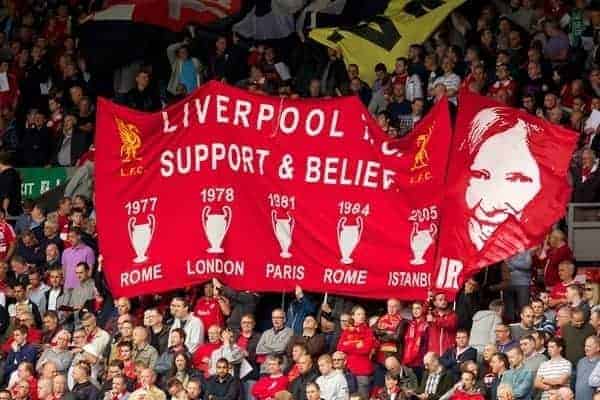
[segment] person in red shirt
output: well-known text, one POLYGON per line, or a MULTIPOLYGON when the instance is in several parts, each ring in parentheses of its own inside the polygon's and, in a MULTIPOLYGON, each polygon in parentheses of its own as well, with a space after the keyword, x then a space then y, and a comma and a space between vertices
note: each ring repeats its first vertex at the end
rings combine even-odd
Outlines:
POLYGON ((468 371, 463 371, 461 377, 461 387, 455 391, 453 395, 450 398, 450 400, 485 400, 484 396, 477 390, 476 385, 476 377, 472 372, 468 371))
POLYGON ((15 251, 16 245, 16 235, 14 230, 10 224, 6 220, 6 215, 4 210, 0 210, 0 261, 7 261, 11 258, 15 251))
POLYGON ((272 400, 277 392, 287 390, 288 384, 288 380, 287 376, 283 375, 281 365, 281 357, 272 355, 267 357, 266 362, 269 375, 265 375, 260 378, 252 388, 252 395, 258 400, 272 400))
POLYGON ((387 313, 378 319, 374 329, 374 333, 379 343, 378 350, 376 356, 376 360, 379 364, 383 365, 386 358, 391 355, 401 358, 402 344, 406 322, 400 314, 401 304, 399 300, 391 298, 387 302, 387 313))
POLYGON ((408 323, 404 333, 404 347, 403 351, 402 364, 412 368, 423 367, 423 358, 427 351, 428 343, 428 332, 429 326, 426 320, 426 315, 424 305, 418 301, 412 304, 412 314, 413 318, 408 323))
POLYGON ((504 64, 501 64, 496 66, 496 75, 498 79, 489 87, 488 91, 488 95, 495 98, 498 92, 503 89, 505 90, 508 97, 507 102, 508 105, 514 105, 516 101, 517 84, 515 80, 512 79, 508 66, 504 64))
POLYGON ((538 268, 543 269, 543 283, 547 288, 551 288, 560 282, 558 271, 558 267, 561 262, 573 260, 573 254, 566 241, 566 235, 559 229, 552 231, 548 238, 547 243, 538 255, 536 261, 538 268))
POLYGON ((428 314, 426 318, 429 325, 428 346, 428 351, 433 352, 440 355, 445 353, 449 348, 453 346, 457 328, 457 315, 451 309, 444 293, 439 293, 434 296, 434 309, 428 314))
POLYGON ((366 322, 366 314, 365 309, 359 306, 355 306, 352 310, 352 316, 353 324, 342 332, 336 349, 345 353, 347 357, 348 369, 356 376, 358 385, 358 392, 367 399, 369 392, 370 379, 374 372, 374 366, 370 358, 376 343, 374 335, 372 331, 366 322))
POLYGON ((192 362, 194 367, 203 373, 208 377, 210 365, 209 366, 212 352, 222 346, 221 337, 221 326, 213 325, 208 328, 208 341, 198 347, 198 349, 193 353, 192 362))
POLYGON ((218 291, 215 291, 213 281, 208 281, 203 286, 203 291, 204 295, 197 300, 193 311, 194 315, 201 319, 203 326, 208 327, 215 325, 220 327, 224 327, 224 316, 230 313, 229 303, 225 297, 219 295, 218 291))
POLYGON ((300 374, 298 363, 299 359, 303 356, 308 354, 308 351, 305 345, 301 343, 297 343, 292 346, 291 359, 293 363, 289 369, 287 370, 286 374, 290 383, 296 379, 300 374))
POLYGON ((2 61, 0 64, 0 73, 5 73, 7 79, 8 87, 4 88, 0 88, 0 109, 9 108, 15 110, 20 94, 16 76, 9 72, 9 63, 6 61, 2 61))
POLYGON ((405 398, 405 394, 400 386, 400 379, 399 375, 391 372, 387 372, 385 376, 385 386, 376 390, 373 396, 371 396, 371 400, 393 400, 391 399, 399 400, 405 398))
POLYGON ((558 267, 558 273, 560 281, 558 284, 554 285, 550 293, 550 298, 549 303, 550 307, 555 308, 559 306, 567 303, 566 291, 568 286, 574 283, 575 269, 573 262, 569 260, 565 260, 560 263, 558 267))
POLYGON ((70 243, 68 242, 69 222, 69 216, 71 213, 72 205, 72 201, 70 197, 63 197, 59 202, 57 211, 60 236, 64 243, 65 247, 70 247, 70 243))
POLYGON ((123 370, 123 374, 127 377, 135 381, 137 377, 135 369, 135 363, 133 357, 133 351, 131 342, 121 342, 118 346, 118 355, 117 359, 123 362, 124 367, 123 370))

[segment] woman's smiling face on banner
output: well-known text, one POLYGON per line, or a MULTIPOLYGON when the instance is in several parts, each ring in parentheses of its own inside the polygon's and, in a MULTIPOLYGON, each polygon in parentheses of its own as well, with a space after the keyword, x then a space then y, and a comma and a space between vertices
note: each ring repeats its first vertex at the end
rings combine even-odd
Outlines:
POLYGON ((529 148, 527 141, 527 128, 523 122, 519 121, 516 125, 485 140, 477 152, 470 168, 471 174, 465 196, 466 203, 471 213, 468 225, 470 239, 478 250, 482 249, 485 243, 492 235, 500 224, 504 223, 511 215, 520 220, 524 208, 536 195, 540 191, 541 183, 539 167, 529 148))

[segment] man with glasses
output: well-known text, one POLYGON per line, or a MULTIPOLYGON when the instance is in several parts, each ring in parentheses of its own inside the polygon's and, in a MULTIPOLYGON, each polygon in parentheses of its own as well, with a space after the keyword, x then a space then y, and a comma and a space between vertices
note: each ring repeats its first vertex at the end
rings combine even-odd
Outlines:
POLYGON ((285 326, 285 314, 283 310, 279 308, 272 311, 272 328, 263 332, 256 348, 257 360, 259 363, 263 362, 261 366, 261 373, 266 373, 266 365, 264 365, 264 361, 267 356, 278 356, 282 357, 283 370, 287 365, 286 349, 293 335, 293 330, 290 328, 285 326))
POLYGON ((254 385, 259 378, 259 366, 256 360, 256 348, 260 338, 260 334, 254 331, 255 321, 253 314, 244 314, 241 319, 241 328, 237 337, 236 343, 243 351, 245 357, 252 367, 252 370, 249 374, 242 378, 242 384, 245 397, 246 400, 253 400, 252 389, 254 385))
POLYGON ((271 355, 266 358, 264 364, 266 367, 266 374, 264 375, 257 381, 252 390, 252 396, 258 400, 266 400, 274 398, 275 394, 280 391, 287 390, 289 382, 287 376, 282 373, 281 360, 280 356, 271 355))
POLYGON ((216 364, 216 374, 209 379, 206 383, 205 395, 207 399, 232 400, 236 400, 239 398, 240 390, 240 380, 230 374, 231 366, 228 360, 224 358, 220 358, 216 364))
POLYGON ((58 371, 62 373, 67 372, 71 364, 73 357, 73 353, 69 350, 69 346, 71 338, 71 334, 65 330, 61 330, 56 336, 56 345, 45 350, 40 357, 37 363, 36 368, 37 371, 41 371, 46 362, 50 362, 54 363, 58 371))
POLYGON ((504 324, 500 324, 495 327, 496 341, 496 346, 498 351, 502 353, 506 353, 511 349, 518 346, 518 342, 511 338, 510 330, 508 326, 504 324))
POLYGON ((169 331, 169 327, 163 324, 163 316, 156 308, 152 308, 145 311, 143 322, 144 326, 149 329, 150 335, 149 343, 161 354, 168 348, 169 331))
POLYGON ((347 383, 349 393, 356 393, 358 390, 358 383, 355 375, 347 369, 347 362, 345 353, 339 351, 333 352, 332 358, 333 368, 341 372, 345 378, 347 383))

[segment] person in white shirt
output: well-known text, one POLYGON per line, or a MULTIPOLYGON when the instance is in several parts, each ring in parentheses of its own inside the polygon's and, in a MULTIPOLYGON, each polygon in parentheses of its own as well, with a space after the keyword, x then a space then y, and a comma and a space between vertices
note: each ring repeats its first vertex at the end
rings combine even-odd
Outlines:
MULTIPOLYGON (((433 83, 433 87, 440 83, 444 85, 446 89, 446 94, 451 102, 456 105, 456 97, 461 81, 459 76, 453 72, 454 64, 449 57, 444 57, 442 64, 443 75, 437 77, 433 83)), ((430 93, 430 96, 434 96, 434 93, 430 93)))
POLYGON ((346 400, 349 396, 349 391, 346 379, 341 371, 333 369, 333 364, 332 357, 328 354, 323 354, 318 359, 318 365, 321 375, 316 379, 316 383, 319 385, 321 397, 324 400, 346 400))
POLYGON ((81 319, 83 328, 87 336, 87 341, 88 345, 92 347, 93 351, 91 353, 99 355, 104 354, 107 347, 110 341, 110 335, 105 331, 97 326, 96 316, 88 312, 89 313, 84 314, 81 319))
POLYGON ((542 400, 548 400, 553 391, 562 387, 568 387, 572 372, 572 365, 569 361, 562 357, 562 352, 564 348, 564 342, 561 338, 553 337, 547 341, 548 356, 550 356, 550 360, 543 362, 538 369, 534 383, 534 387, 542 392, 541 397, 542 400))
POLYGON ((44 298, 45 292, 50 289, 41 279, 40 272, 36 269, 31 269, 28 275, 29 281, 28 292, 28 296, 29 300, 35 304, 39 309, 42 302, 42 298, 44 298))
POLYGON ((173 324, 171 325, 170 332, 177 328, 182 328, 186 334, 185 345, 190 353, 194 353, 200 345, 204 343, 204 327, 202 321, 191 313, 190 312, 190 307, 187 301, 181 297, 174 297, 171 302, 170 307, 171 314, 174 318, 173 324))

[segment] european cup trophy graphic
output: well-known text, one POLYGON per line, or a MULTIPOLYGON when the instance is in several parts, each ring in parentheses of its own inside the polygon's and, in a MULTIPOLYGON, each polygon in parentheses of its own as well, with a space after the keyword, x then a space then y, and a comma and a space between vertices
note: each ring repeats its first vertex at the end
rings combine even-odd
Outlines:
POLYGON ((437 226, 435 223, 431 223, 429 229, 419 230, 418 223, 415 222, 411 233, 410 242, 410 246, 414 257, 408 262, 412 265, 422 265, 426 263, 425 259, 423 258, 429 248, 433 244, 437 231, 437 226))
POLYGON ((135 263, 142 263, 148 260, 148 258, 146 254, 150 245, 156 226, 156 220, 154 214, 149 214, 147 218, 147 222, 142 224, 136 224, 136 217, 134 216, 130 217, 128 224, 128 232, 131 244, 136 254, 136 256, 133 261, 135 263))
POLYGON ((341 217, 338 222, 337 233, 338 243, 341 255, 340 263, 348 265, 354 261, 351 257, 352 253, 360 241, 363 229, 363 224, 362 217, 356 217, 356 225, 346 225, 347 217, 341 217))
POLYGON ((286 259, 291 257, 293 255, 288 251, 292 243, 292 236, 294 228, 295 222, 288 212, 287 215, 288 218, 282 218, 284 219, 277 218, 277 212, 274 210, 272 210, 272 224, 274 233, 276 238, 279 243, 281 249, 280 256, 281 257, 286 259))
POLYGON ((232 209, 228 206, 223 206, 222 208, 223 214, 209 214, 210 210, 210 206, 205 206, 202 211, 202 222, 205 233, 210 246, 206 251, 212 254, 217 254, 225 252, 221 246, 230 225, 232 217, 232 209))

